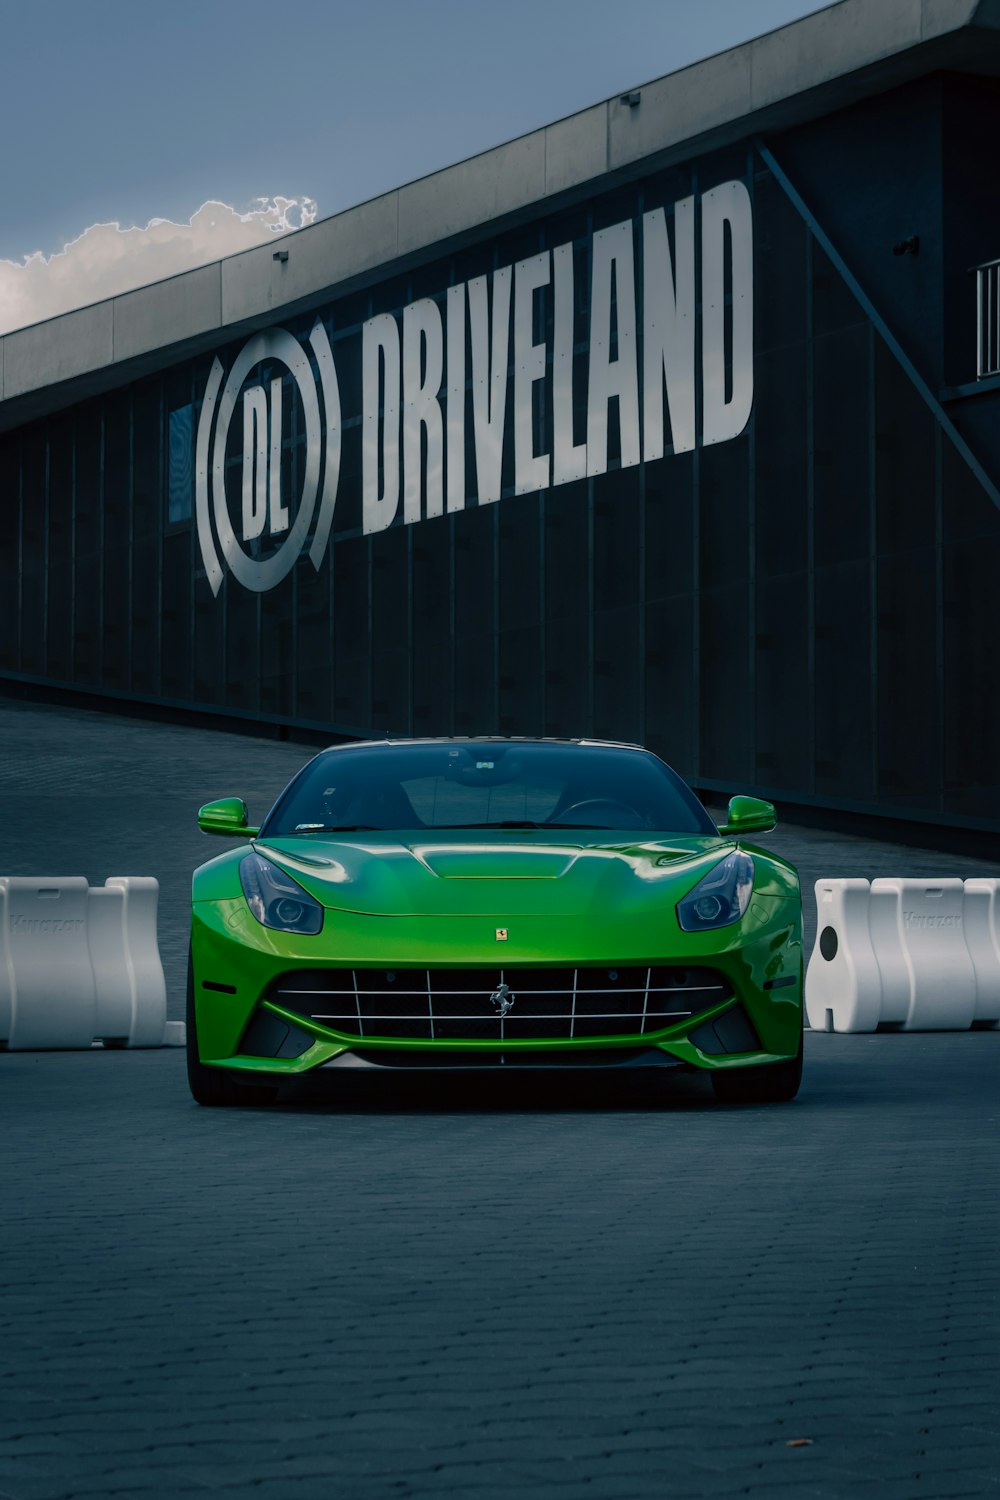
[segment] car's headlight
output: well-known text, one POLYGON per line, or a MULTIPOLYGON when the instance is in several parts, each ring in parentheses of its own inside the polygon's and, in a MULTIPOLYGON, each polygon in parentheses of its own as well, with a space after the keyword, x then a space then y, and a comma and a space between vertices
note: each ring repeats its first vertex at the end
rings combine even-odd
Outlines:
POLYGON ((323 924, 323 907, 280 868, 259 854, 251 852, 240 864, 240 878, 245 897, 253 915, 264 926, 282 931, 313 935, 319 933, 323 924))
POLYGON ((753 885, 754 867, 752 858, 741 850, 736 850, 726 857, 703 878, 677 905, 678 922, 683 931, 694 932, 721 927, 738 921, 746 911, 753 885))

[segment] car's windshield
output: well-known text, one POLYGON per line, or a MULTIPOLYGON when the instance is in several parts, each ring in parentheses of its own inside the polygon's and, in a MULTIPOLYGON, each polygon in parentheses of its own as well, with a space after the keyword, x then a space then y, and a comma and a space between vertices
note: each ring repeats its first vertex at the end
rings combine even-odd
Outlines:
POLYGON ((413 831, 450 828, 522 828, 611 829, 630 832, 702 835, 717 831, 693 793, 668 767, 649 752, 609 746, 529 742, 450 741, 433 743, 382 744, 340 748, 319 754, 288 787, 261 830, 262 836, 379 830, 413 831))

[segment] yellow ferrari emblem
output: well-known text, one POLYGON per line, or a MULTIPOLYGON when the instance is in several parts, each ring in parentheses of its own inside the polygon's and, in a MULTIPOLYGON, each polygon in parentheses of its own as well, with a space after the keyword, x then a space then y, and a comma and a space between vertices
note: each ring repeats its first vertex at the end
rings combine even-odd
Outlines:
POLYGON ((495 930, 495 934, 497 942, 507 941, 508 937, 508 930, 505 928, 498 928, 495 930))

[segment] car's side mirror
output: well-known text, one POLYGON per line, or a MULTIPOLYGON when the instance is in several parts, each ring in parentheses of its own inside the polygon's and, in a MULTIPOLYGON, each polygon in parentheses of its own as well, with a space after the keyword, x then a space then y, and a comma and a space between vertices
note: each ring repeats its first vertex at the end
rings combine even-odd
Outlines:
POLYGON ((773 804, 755 797, 743 795, 737 795, 730 800, 728 810, 728 821, 720 827, 720 833, 728 835, 740 835, 753 832, 767 832, 776 826, 776 813, 773 804))
POLYGON ((235 838, 252 838, 258 834, 260 828, 248 826, 248 810, 245 802, 241 798, 232 797, 218 800, 202 806, 198 814, 198 826, 204 832, 235 838))

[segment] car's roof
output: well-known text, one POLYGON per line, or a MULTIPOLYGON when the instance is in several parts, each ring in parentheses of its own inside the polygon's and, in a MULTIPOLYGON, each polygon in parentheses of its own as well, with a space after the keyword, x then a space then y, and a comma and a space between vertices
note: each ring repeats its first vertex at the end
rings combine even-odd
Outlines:
POLYGON ((648 753, 643 746, 627 742, 616 742, 597 739, 548 736, 513 736, 497 735, 467 735, 411 737, 389 737, 349 742, 326 747, 331 751, 349 749, 395 746, 425 746, 451 744, 504 743, 521 745, 530 744, 591 747, 623 749, 648 753))

